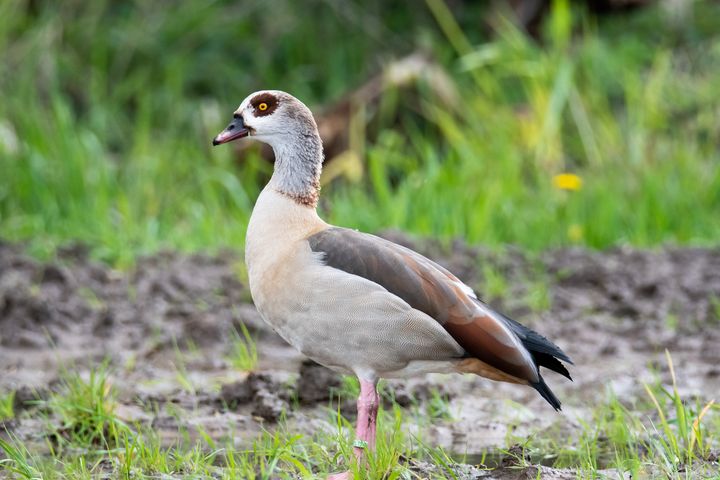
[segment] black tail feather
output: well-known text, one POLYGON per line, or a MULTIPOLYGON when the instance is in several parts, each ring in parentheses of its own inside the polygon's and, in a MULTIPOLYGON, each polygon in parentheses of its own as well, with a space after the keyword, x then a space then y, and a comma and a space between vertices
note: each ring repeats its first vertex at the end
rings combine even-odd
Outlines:
MULTIPOLYGON (((540 374, 540 367, 545 367, 573 381, 567 369, 561 362, 562 361, 573 364, 572 359, 556 345, 543 336, 531 329, 508 317, 494 310, 492 311, 508 324, 507 325, 523 344, 532 357, 534 362, 538 369, 538 381, 530 384, 556 411, 561 411, 561 402, 550 389, 543 378, 540 374)), ((491 310, 490 307, 477 299, 478 303, 491 310)))
POLYGON ((539 377, 539 381, 535 383, 531 383, 530 386, 537 390, 544 399, 557 411, 561 411, 561 403, 545 382, 541 375, 539 377))
POLYGON ((506 316, 501 315, 511 329, 518 337, 529 352, 538 368, 539 382, 529 384, 537 390, 544 399, 557 411, 561 411, 561 403, 545 382, 539 371, 539 367, 545 367, 573 381, 567 369, 561 362, 561 360, 573 365, 572 360, 556 345, 535 331, 506 316))
POLYGON ((533 359, 538 367, 542 366, 562 375, 571 381, 573 380, 566 367, 557 359, 550 354, 529 350, 533 359))
POLYGON ((545 354, 566 362, 573 365, 572 360, 556 345, 540 334, 512 319, 502 315, 502 317, 511 329, 520 339, 529 351, 535 353, 535 352, 545 354))

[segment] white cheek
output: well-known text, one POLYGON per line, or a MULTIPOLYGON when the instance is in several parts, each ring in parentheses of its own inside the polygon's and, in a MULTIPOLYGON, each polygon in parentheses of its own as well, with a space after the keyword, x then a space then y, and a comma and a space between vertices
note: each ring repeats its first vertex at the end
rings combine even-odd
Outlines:
POLYGON ((247 109, 243 112, 243 118, 245 126, 256 130, 259 124, 258 120, 253 114, 251 110, 247 109))
POLYGON ((273 129, 273 122, 270 116, 259 117, 252 114, 250 114, 244 118, 246 118, 246 123, 251 127, 257 130, 259 134, 266 134, 270 133, 273 129))
POLYGON ((268 119, 261 117, 256 117, 251 114, 246 114, 245 119, 245 124, 251 129, 252 133, 252 137, 256 139, 261 141, 265 141, 269 140, 272 135, 272 125, 268 123, 268 119))

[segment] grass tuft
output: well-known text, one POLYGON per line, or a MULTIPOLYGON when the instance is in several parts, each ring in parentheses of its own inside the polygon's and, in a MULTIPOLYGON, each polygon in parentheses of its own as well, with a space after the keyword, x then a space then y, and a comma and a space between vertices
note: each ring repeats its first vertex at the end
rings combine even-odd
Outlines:
POLYGON ((88 378, 83 378, 79 373, 66 370, 62 376, 60 390, 52 395, 45 403, 47 409, 51 414, 51 419, 58 423, 53 429, 53 437, 59 447, 67 446, 88 449, 113 449, 119 446, 122 435, 130 428, 115 415, 116 397, 107 368, 107 363, 89 371, 88 378))
POLYGON ((254 369, 258 361, 258 355, 256 343, 250 334, 246 326, 241 321, 240 326, 240 332, 234 329, 231 331, 231 351, 228 357, 230 364, 237 369, 244 371, 250 371, 254 369))
POLYGON ((666 475, 672 475, 692 465, 695 460, 703 460, 709 457, 711 440, 707 438, 708 433, 702 420, 715 404, 714 399, 703 405, 698 404, 695 409, 688 406, 679 393, 672 358, 666 349, 666 356, 672 380, 672 389, 658 388, 668 402, 664 402, 646 383, 645 389, 657 411, 658 421, 653 423, 652 427, 656 434, 651 437, 651 443, 664 461, 660 463, 666 475))
POLYGON ((653 385, 643 384, 648 398, 631 406, 624 405, 611 392, 608 401, 596 407, 590 421, 580 423, 582 427, 579 438, 570 438, 565 446, 537 447, 542 450, 554 450, 559 452, 554 464, 559 467, 575 467, 588 476, 595 476, 599 469, 612 468, 636 478, 661 476, 669 478, 695 478, 712 472, 712 450, 718 447, 717 425, 712 423, 712 412, 718 409, 713 399, 709 402, 691 401, 681 396, 677 384, 677 380, 671 356, 665 352, 673 386, 669 390, 659 383, 653 385))
POLYGON ((42 472, 33 466, 37 461, 24 445, 16 438, 10 436, 9 442, 0 436, 0 447, 7 458, 0 459, 0 466, 7 471, 27 480, 43 480, 42 472))

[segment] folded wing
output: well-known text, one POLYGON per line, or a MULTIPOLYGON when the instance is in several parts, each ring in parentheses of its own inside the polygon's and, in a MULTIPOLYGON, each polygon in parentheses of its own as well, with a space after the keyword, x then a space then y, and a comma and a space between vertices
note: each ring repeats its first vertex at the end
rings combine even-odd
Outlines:
POLYGON ((316 252, 322 252, 327 265, 373 281, 404 300, 412 307, 425 313, 438 321, 467 352, 468 357, 476 358, 488 365, 533 386, 543 384, 537 365, 543 365, 568 376, 567 371, 555 357, 569 362, 568 357, 558 348, 537 333, 495 312, 478 300, 472 290, 451 273, 439 265, 411 250, 378 237, 352 230, 334 227, 317 233, 308 238, 311 249, 316 252))

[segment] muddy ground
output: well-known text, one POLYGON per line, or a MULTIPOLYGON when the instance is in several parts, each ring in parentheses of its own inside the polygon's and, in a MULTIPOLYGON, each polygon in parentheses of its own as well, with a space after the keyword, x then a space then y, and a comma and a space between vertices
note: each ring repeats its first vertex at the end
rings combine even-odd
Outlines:
MULTIPOLYGON (((232 435, 238 445, 248 444, 263 428, 271 428, 283 411, 287 412, 289 428, 308 433, 318 428, 335 429, 327 423, 330 391, 341 386, 340 378, 322 367, 308 363, 265 326, 251 303, 248 290, 241 280, 241 256, 228 251, 215 256, 165 253, 139 259, 134 270, 122 273, 90 260, 87 250, 79 245, 61 250, 54 262, 41 263, 25 255, 21 246, 0 243, 0 392, 16 391, 16 411, 26 411, 4 426, 17 437, 42 449, 43 425, 32 416, 33 400, 56 388, 62 365, 84 369, 109 357, 113 382, 120 393, 117 412, 123 419, 151 424, 169 444, 178 439, 181 425, 193 433, 199 426, 215 438, 232 435), (258 341, 260 361, 255 373, 247 374, 234 369, 228 360, 231 345, 229 332, 243 322, 258 341)), ((383 387, 408 408, 424 407, 436 390, 449 399, 450 418, 437 418, 411 430, 428 444, 440 446, 474 464, 483 452, 506 446, 509 433, 518 438, 556 427, 571 433, 611 389, 624 402, 642 395, 642 381, 652 382, 657 374, 669 381, 663 350, 671 351, 683 395, 711 399, 720 391, 720 249, 665 249, 654 251, 618 249, 601 253, 567 248, 532 257, 512 248, 500 254, 456 242, 449 248, 433 242, 418 242, 393 231, 384 236, 419 250, 449 268, 479 292, 491 292, 488 302, 551 338, 574 359, 573 384, 550 372, 545 377, 563 403, 563 415, 555 414, 533 390, 471 377, 441 376, 389 382, 383 387)), ((458 466, 461 478, 535 478, 538 468, 543 478, 575 478, 575 472, 538 467, 519 471, 498 459, 495 471, 458 466)), ((415 470, 430 472, 434 466, 418 462, 415 470)), ((355 407, 348 401, 342 410, 351 417, 355 407)))

